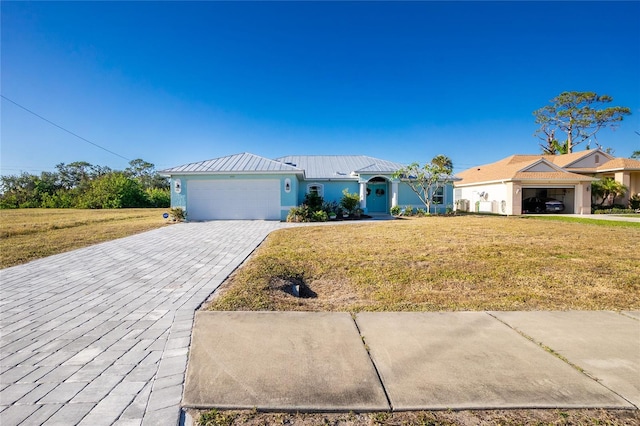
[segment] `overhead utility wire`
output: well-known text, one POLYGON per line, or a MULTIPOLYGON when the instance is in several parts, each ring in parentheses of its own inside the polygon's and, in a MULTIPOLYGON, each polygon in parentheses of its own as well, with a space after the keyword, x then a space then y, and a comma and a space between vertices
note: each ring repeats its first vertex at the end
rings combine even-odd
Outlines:
POLYGON ((59 125, 47 119, 23 106, 1 94, 0 93, 0 97, 8 101, 26 111, 32 114, 46 122, 86 142, 92 145, 105 151, 121 158, 128 161, 132 161, 130 159, 123 156, 99 145, 62 127, 59 125))

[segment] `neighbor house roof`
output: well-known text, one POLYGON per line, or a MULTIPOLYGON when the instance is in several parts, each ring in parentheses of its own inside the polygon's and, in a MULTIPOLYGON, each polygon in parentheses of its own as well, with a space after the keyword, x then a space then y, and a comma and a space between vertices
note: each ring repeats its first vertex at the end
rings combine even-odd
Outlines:
POLYGON ((640 161, 634 159, 624 158, 615 158, 596 168, 598 172, 604 172, 625 170, 626 171, 640 171, 640 161))
POLYGON ((544 155, 544 159, 545 158, 557 165, 564 168, 571 168, 572 164, 575 163, 584 158, 591 155, 597 154, 601 155, 610 160, 615 158, 600 149, 596 149, 594 150, 587 150, 575 152, 567 154, 557 155, 544 155))
POLYGON ((295 167, 304 170, 306 179, 344 179, 353 178, 352 173, 391 173, 403 167, 402 164, 362 155, 294 155, 290 156, 281 157, 275 160, 295 167))
POLYGON ((497 162, 471 168, 457 174, 461 180, 457 182, 457 185, 463 185, 483 182, 536 180, 588 181, 594 180, 592 178, 582 175, 566 171, 557 165, 549 161, 546 156, 536 155, 513 155, 497 162))
POLYGON ((191 174, 226 173, 259 172, 265 172, 269 173, 278 172, 292 172, 303 173, 301 169, 286 163, 265 158, 249 153, 242 153, 209 160, 187 164, 163 170, 159 173, 166 174, 191 174))

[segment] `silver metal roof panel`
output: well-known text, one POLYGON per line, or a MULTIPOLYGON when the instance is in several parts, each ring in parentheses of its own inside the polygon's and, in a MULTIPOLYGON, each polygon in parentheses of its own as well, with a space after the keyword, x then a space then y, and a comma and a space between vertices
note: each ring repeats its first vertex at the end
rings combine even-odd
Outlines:
POLYGON ((183 165, 163 170, 159 173, 168 174, 191 173, 230 173, 253 172, 302 172, 301 169, 282 162, 269 159, 249 153, 242 153, 183 165))
POLYGON ((382 172, 391 173, 403 167, 402 164, 367 156, 359 155, 324 155, 310 156, 301 155, 297 156, 287 156, 278 158, 275 160, 285 163, 295 164, 298 169, 304 170, 306 179, 353 179, 352 173, 371 173, 382 172))

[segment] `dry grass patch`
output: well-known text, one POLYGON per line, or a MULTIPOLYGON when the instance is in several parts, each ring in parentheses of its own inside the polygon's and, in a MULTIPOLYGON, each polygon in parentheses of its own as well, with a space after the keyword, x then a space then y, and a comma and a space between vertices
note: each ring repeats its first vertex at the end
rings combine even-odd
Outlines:
POLYGON ((547 310, 640 309, 640 227, 593 226, 588 224, 539 221, 524 218, 484 217, 438 217, 336 226, 299 227, 273 232, 250 260, 225 283, 221 292, 211 302, 211 310, 395 311, 518 310, 547 310), (288 282, 304 284, 315 297, 298 299, 285 290, 288 282))
POLYGON ((168 223, 162 216, 164 209, 129 209, 107 210, 44 209, 19 209, 15 210, 0 210, 0 267, 4 268, 20 264, 43 257, 142 232, 164 226, 168 223))
POLYGON ((245 425, 252 426, 275 425, 310 426, 323 425, 346 426, 373 426, 378 425, 399 426, 403 425, 430 426, 467 426, 471 425, 504 426, 547 426, 572 425, 629 426, 638 424, 640 417, 638 410, 570 409, 566 410, 552 409, 538 410, 532 409, 520 410, 482 410, 448 411, 388 412, 360 413, 265 413, 254 410, 248 411, 232 411, 210 410, 206 411, 188 410, 199 426, 220 426, 245 425))

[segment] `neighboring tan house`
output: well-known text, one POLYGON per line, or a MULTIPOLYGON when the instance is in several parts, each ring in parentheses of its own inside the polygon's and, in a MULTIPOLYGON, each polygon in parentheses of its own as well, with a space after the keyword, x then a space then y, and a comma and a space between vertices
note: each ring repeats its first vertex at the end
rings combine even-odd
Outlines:
POLYGON ((508 215, 520 215, 523 211, 523 200, 532 197, 551 198, 562 201, 565 205, 564 213, 591 214, 591 182, 604 178, 613 178, 626 186, 629 190, 626 196, 616 199, 624 204, 628 203, 629 196, 640 192, 640 161, 622 158, 616 158, 599 149, 560 155, 513 155, 497 162, 468 169, 456 175, 460 179, 454 183, 454 199, 457 210, 487 212, 508 215))
MULTIPOLYGON (((340 201, 344 189, 360 195, 360 206, 366 214, 389 214, 390 208, 397 205, 404 207, 425 208, 419 199, 407 184, 393 177, 394 172, 403 167, 402 164, 361 155, 297 156, 288 156, 275 159, 269 159, 248 153, 243 153, 179 166, 164 170, 159 173, 171 177, 171 206, 185 208, 188 220, 250 219, 285 220, 290 209, 303 203, 307 193, 314 192, 323 197, 325 201, 340 201)), ((433 196, 432 212, 444 212, 447 205, 453 206, 453 186, 449 183, 433 196)))

